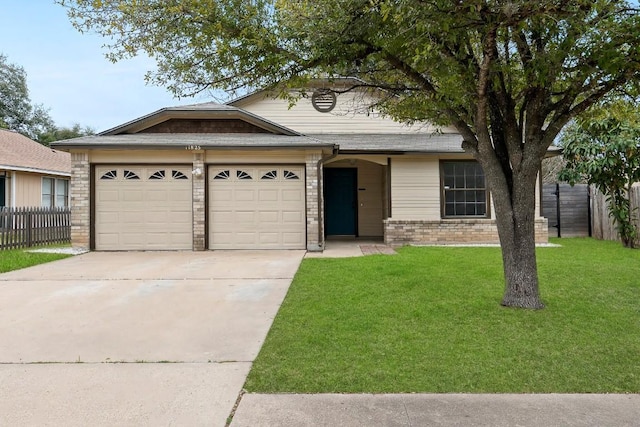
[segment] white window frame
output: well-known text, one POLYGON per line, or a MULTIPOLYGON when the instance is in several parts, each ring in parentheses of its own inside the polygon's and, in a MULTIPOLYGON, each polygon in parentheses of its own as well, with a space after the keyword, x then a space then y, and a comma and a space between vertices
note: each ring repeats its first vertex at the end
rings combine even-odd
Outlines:
POLYGON ((68 207, 70 203, 69 190, 70 184, 69 179, 63 178, 59 178, 47 176, 48 177, 42 177, 41 186, 41 207, 68 207), (60 184, 62 184, 66 193, 64 196, 64 204, 61 205, 59 200, 58 200, 60 196, 59 187, 60 184), (45 180, 49 180, 51 183, 51 194, 45 194, 45 180), (50 198, 48 203, 45 202, 45 196, 50 198))

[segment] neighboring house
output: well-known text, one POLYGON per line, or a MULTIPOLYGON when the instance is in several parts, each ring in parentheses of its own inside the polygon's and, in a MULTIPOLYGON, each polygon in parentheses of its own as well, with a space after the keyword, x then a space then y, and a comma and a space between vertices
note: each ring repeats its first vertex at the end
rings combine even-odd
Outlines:
POLYGON ((69 185, 70 178, 71 164, 69 153, 44 146, 18 133, 0 128, 0 207, 68 207, 70 202, 69 185))
MULTIPOLYGON (((335 96, 317 87, 290 109, 287 100, 272 99, 260 91, 223 105, 211 103, 165 108, 99 134, 55 143, 56 148, 70 151, 72 158, 72 238, 74 245, 97 250, 226 249, 294 249, 323 250, 325 239, 337 236, 379 238, 390 244, 468 243, 498 242, 494 211, 480 166, 461 150, 462 137, 451 129, 404 126, 369 110, 359 111, 355 108, 366 92, 347 93, 335 96)), ((547 242, 547 220, 540 216, 539 192, 536 196, 536 237, 538 242, 547 242)))

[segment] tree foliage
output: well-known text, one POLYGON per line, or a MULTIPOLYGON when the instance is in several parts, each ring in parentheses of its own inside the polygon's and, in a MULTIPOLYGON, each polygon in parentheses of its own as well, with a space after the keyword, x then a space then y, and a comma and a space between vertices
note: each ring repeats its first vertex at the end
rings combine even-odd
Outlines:
POLYGON ((48 110, 40 104, 33 104, 30 99, 27 83, 27 75, 23 67, 8 62, 5 55, 0 54, 0 128, 6 128, 20 133, 45 145, 58 140, 90 135, 96 133, 93 129, 76 124, 69 127, 58 127, 50 116, 48 110))
POLYGON ((8 62, 5 55, 0 54, 0 127, 15 131, 37 140, 39 134, 51 131, 55 126, 47 110, 41 104, 32 104, 29 95, 26 78, 26 73, 22 67, 8 62))
POLYGON ((454 126, 464 139, 463 148, 482 165, 492 194, 503 256, 506 285, 502 305, 541 309, 535 257, 535 230, 534 217, 537 176, 547 149, 565 125, 608 93, 640 77, 640 20, 637 9, 625 0, 479 0, 459 1, 437 0, 145 0, 57 0, 68 8, 70 18, 81 31, 94 30, 112 40, 107 57, 115 61, 144 52, 157 60, 158 68, 147 79, 183 95, 214 88, 233 92, 239 89, 300 87, 310 77, 356 76, 363 82, 349 89, 379 88, 375 107, 403 122, 425 122, 454 126))
POLYGON ((614 220, 623 245, 627 247, 634 247, 638 232, 635 222, 636 218, 630 198, 632 185, 640 180, 640 111, 635 102, 619 100, 614 102, 604 103, 578 119, 563 132, 562 140, 566 165, 559 177, 573 185, 577 182, 584 181, 594 185, 605 195, 609 204, 609 214, 614 220))
POLYGON ((46 132, 39 134, 37 138, 38 142, 48 145, 52 142, 85 136, 94 135, 96 131, 92 128, 87 126, 83 127, 80 124, 76 123, 69 127, 55 127, 46 132))

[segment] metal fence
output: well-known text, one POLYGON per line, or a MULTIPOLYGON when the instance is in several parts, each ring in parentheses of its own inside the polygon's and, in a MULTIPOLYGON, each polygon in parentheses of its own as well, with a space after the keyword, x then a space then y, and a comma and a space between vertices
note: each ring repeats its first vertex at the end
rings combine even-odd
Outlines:
POLYGON ((70 208, 22 207, 15 208, 3 207, 0 211, 0 250, 20 248, 45 245, 70 243, 70 208))

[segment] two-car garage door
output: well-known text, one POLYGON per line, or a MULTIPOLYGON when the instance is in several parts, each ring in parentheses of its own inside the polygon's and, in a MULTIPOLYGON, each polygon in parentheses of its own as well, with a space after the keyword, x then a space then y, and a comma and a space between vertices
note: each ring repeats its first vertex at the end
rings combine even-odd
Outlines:
MULTIPOLYGON (((170 165, 149 166, 119 165, 106 165, 95 167, 95 208, 94 227, 95 249, 100 250, 171 250, 192 248, 193 225, 192 176, 190 166, 170 165)), ((209 166, 208 177, 208 240, 210 249, 304 249, 306 245, 306 228, 304 166, 277 166, 233 165, 229 166, 209 166)))

